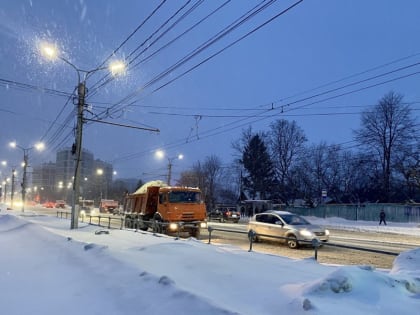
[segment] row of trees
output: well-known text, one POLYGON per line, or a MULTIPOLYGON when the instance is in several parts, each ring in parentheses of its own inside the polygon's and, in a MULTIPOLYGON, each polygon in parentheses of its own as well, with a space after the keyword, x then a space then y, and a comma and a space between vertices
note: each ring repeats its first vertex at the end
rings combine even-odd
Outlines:
POLYGON ((404 103, 401 95, 391 92, 383 97, 376 105, 362 113, 360 129, 354 130, 354 140, 346 145, 340 144, 329 145, 324 142, 309 145, 303 129, 295 122, 281 119, 271 123, 267 132, 253 132, 251 128, 244 130, 241 138, 232 145, 237 155, 232 166, 224 167, 217 156, 207 157, 204 162, 197 162, 192 169, 181 175, 180 184, 199 186, 203 190, 207 204, 211 207, 218 202, 236 202, 241 192, 251 199, 271 199, 289 203, 297 199, 304 199, 311 203, 322 202, 321 191, 327 191, 329 199, 339 203, 386 202, 402 202, 420 200, 420 152, 418 123, 409 104, 404 103))

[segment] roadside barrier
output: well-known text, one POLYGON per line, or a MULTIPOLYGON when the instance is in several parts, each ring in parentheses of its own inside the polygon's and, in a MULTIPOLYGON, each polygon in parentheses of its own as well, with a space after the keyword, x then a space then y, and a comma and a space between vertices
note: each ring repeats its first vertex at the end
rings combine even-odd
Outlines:
MULTIPOLYGON (((336 244, 329 242, 322 242, 315 238, 310 241, 304 240, 297 240, 301 244, 311 245, 314 249, 314 257, 316 261, 318 258, 318 251, 321 246, 329 246, 342 248, 363 251, 377 253, 387 255, 398 256, 398 253, 382 250, 352 246, 348 245, 336 244)), ((209 235, 208 244, 211 244, 211 239, 213 231, 217 231, 247 235, 249 242, 249 248, 248 252, 252 252, 253 248, 254 241, 256 237, 266 237, 266 238, 282 240, 287 242, 288 240, 295 241, 296 239, 292 238, 262 234, 257 234, 255 231, 251 230, 247 232, 226 229, 216 228, 209 226, 208 229, 209 235)))
MULTIPOLYGON (((140 230, 140 221, 137 219, 124 219, 124 217, 103 216, 99 215, 94 216, 92 215, 81 216, 81 221, 89 224, 90 225, 96 225, 100 227, 105 227, 109 229, 115 229, 117 225, 120 230, 126 228, 126 224, 136 232, 140 230), (97 219, 97 223, 92 222, 92 219, 97 219), (115 225, 111 223, 116 222, 115 225)), ((319 248, 323 246, 329 247, 327 246, 348 249, 383 254, 385 255, 398 256, 399 253, 382 250, 333 243, 329 242, 320 242, 317 238, 310 241, 302 240, 297 241, 301 244, 305 244, 313 247, 314 251, 314 259, 317 260, 319 248)), ((208 233, 208 244, 211 244, 213 233, 218 231, 230 233, 241 234, 248 238, 249 242, 249 248, 248 252, 252 252, 255 238, 262 237, 286 241, 291 240, 297 240, 292 238, 261 234, 257 234, 255 231, 251 230, 247 232, 209 226, 207 227, 208 233)), ((152 226, 154 234, 160 234, 163 232, 163 228, 168 226, 170 224, 153 220, 151 221, 144 221, 152 226)), ((193 228, 197 228, 197 227, 179 222, 177 225, 176 235, 178 240, 180 238, 180 234, 184 227, 193 228)), ((57 217, 68 219, 71 215, 71 213, 67 211, 57 211, 57 217)))
MULTIPOLYGON (((81 222, 87 223, 90 225, 95 225, 101 227, 105 227, 109 229, 116 228, 117 225, 120 230, 125 228, 130 229, 134 229, 136 233, 138 230, 142 230, 143 223, 145 223, 152 228, 154 234, 163 234, 167 228, 171 225, 175 224, 176 228, 173 229, 179 239, 182 232, 188 230, 196 230, 195 234, 197 238, 199 235, 199 231, 200 227, 198 227, 194 224, 195 222, 184 223, 184 222, 169 223, 156 220, 144 221, 137 219, 131 219, 123 217, 118 217, 106 215, 105 216, 97 215, 93 215, 88 214, 82 215, 80 217, 81 222)), ((57 211, 57 217, 64 218, 68 219, 72 214, 68 211, 57 211)))

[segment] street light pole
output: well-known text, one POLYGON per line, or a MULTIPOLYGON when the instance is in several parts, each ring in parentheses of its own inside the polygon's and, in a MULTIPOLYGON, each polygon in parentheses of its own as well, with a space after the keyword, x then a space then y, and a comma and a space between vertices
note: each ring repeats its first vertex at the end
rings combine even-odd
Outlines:
POLYGON ((8 180, 7 178, 4 182, 4 194, 3 201, 4 199, 4 204, 6 204, 7 200, 7 180, 8 180))
POLYGON ((74 181, 73 188, 73 197, 71 217, 71 229, 77 229, 78 227, 79 205, 80 185, 81 168, 82 150, 83 121, 83 115, 85 103, 86 85, 85 80, 82 82, 80 82, 80 75, 78 71, 79 82, 78 85, 78 100, 76 132, 76 137, 75 144, 76 148, 75 153, 76 157, 74 181))
POLYGON ((15 182, 15 170, 13 167, 12 171, 12 175, 11 192, 11 208, 13 209, 14 194, 15 182))
MULTIPOLYGON (((21 185, 22 201, 22 212, 24 212, 24 208, 26 195, 27 179, 27 170, 29 159, 29 151, 36 147, 37 150, 41 150, 45 147, 43 143, 39 143, 35 144, 35 146, 29 148, 25 148, 19 145, 15 142, 11 142, 10 145, 12 148, 16 148, 16 147, 22 150, 24 155, 23 170, 23 176, 21 185)), ((13 197, 14 191, 13 183, 12 186, 12 199, 13 197)), ((14 182, 15 169, 13 169, 13 180, 14 182)), ((13 208, 13 199, 12 200, 12 205, 11 205, 13 208)))
POLYGON ((109 67, 98 67, 92 70, 82 70, 66 59, 60 56, 58 50, 52 45, 44 43, 39 47, 42 55, 52 60, 57 59, 57 58, 69 65, 76 71, 78 78, 78 83, 77 87, 78 95, 77 113, 76 136, 74 148, 75 160, 75 169, 73 187, 73 198, 71 214, 71 229, 78 229, 79 206, 80 184, 82 153, 82 145, 83 127, 84 119, 83 115, 84 111, 86 94, 86 82, 89 76, 98 71, 103 70, 108 68, 113 75, 124 73, 125 69, 125 65, 122 61, 117 61, 109 65, 109 67), (81 74, 84 74, 83 80, 81 80, 81 74))
POLYGON ((25 209, 24 208, 26 197, 27 178, 27 170, 28 162, 29 158, 28 157, 29 151, 31 148, 27 149, 23 149, 24 155, 24 156, 23 175, 21 188, 22 200, 22 211, 23 213, 25 209))
POLYGON ((170 185, 171 180, 172 164, 172 160, 170 159, 168 159, 168 171, 167 182, 170 187, 171 183, 170 185))
POLYGON ((172 171, 173 162, 175 159, 179 159, 179 160, 183 159, 183 155, 181 154, 178 155, 178 156, 170 158, 168 158, 168 171, 167 182, 170 187, 171 183, 172 171))
MULTIPOLYGON (((179 159, 180 160, 184 158, 183 154, 180 154, 177 156, 169 158, 168 156, 168 169, 167 180, 167 184, 170 186, 172 170, 173 162, 175 159, 179 159)), ((162 150, 158 150, 155 152, 155 156, 160 159, 164 158, 165 156, 165 152, 162 150)))

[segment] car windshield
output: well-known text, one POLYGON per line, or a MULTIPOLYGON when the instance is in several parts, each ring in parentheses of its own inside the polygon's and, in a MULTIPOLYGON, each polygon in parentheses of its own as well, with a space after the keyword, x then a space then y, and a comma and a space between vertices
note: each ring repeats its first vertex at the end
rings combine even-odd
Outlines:
POLYGON ((304 225, 311 224, 302 217, 295 215, 291 214, 289 215, 281 215, 281 218, 287 223, 285 224, 294 225, 304 225))
POLYGON ((171 191, 169 194, 169 202, 172 203, 200 203, 200 194, 199 192, 187 191, 171 191))

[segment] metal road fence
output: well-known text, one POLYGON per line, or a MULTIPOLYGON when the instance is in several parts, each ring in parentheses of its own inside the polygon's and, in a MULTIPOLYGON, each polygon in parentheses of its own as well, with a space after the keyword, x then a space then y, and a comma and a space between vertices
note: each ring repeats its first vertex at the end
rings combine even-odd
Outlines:
MULTIPOLYGON (((383 254, 385 255, 398 256, 399 253, 387 251, 340 244, 336 244, 329 242, 324 243, 316 239, 311 240, 313 241, 298 240, 300 244, 305 244, 313 247, 314 251, 314 259, 318 260, 318 251, 321 246, 328 246, 369 252, 383 254)), ((96 216, 86 215, 86 217, 82 217, 82 222, 85 222, 91 225, 95 225, 109 229, 125 229, 124 217, 100 216, 101 215, 96 216), (97 219, 97 222, 92 222, 92 219, 97 219), (111 223, 116 222, 115 225, 111 223)), ((257 234, 252 230, 247 232, 221 228, 215 228, 211 226, 208 226, 208 244, 211 244, 213 233, 218 231, 230 233, 241 234, 249 240, 249 252, 252 252, 255 237, 261 236, 284 241, 291 240, 296 240, 294 239, 285 237, 261 234, 257 234)), ((71 215, 69 212, 63 211, 57 211, 57 217, 68 219, 71 215)), ((181 228, 178 228, 177 237, 179 240, 181 228)), ((139 227, 137 225, 133 224, 133 226, 139 227)), ((137 231, 136 227, 135 231, 137 231)))
MULTIPOLYGON (((157 231, 163 231, 162 228, 167 228, 172 224, 165 222, 161 222, 153 220, 151 221, 142 221, 138 219, 128 219, 124 217, 119 217, 95 215, 86 214, 80 217, 81 222, 87 223, 90 225, 95 225, 100 227, 104 227, 110 229, 134 229, 135 231, 142 230, 143 223, 145 223, 152 227, 155 233, 161 233, 157 231)), ((200 228, 193 224, 181 222, 177 222, 174 231, 179 239, 181 233, 185 231, 185 229, 194 230, 199 230, 200 228)), ((57 211, 57 217, 63 218, 67 219, 71 217, 71 213, 68 211, 57 211)))
POLYGON ((304 216, 312 216, 324 218, 337 217, 356 221, 360 220, 365 221, 379 221, 379 214, 382 209, 386 212, 386 221, 392 222, 413 223, 420 223, 420 205, 417 204, 413 205, 385 204, 376 203, 374 204, 363 204, 359 205, 347 204, 335 204, 319 205, 315 208, 301 207, 286 207, 285 210, 304 216))
MULTIPOLYGON (((299 243, 311 246, 314 248, 314 257, 316 261, 318 258, 318 249, 322 246, 328 246, 356 250, 382 254, 387 255, 398 256, 399 253, 381 250, 352 246, 339 244, 335 244, 330 242, 321 242, 317 239, 314 239, 310 241, 302 240, 298 240, 299 243)), ((213 231, 218 231, 227 232, 246 235, 249 241, 249 252, 251 252, 253 248, 253 244, 255 243, 254 238, 260 236, 269 238, 273 239, 282 240, 287 242, 288 240, 295 241, 296 239, 292 238, 277 236, 261 234, 254 233, 256 232, 252 230, 246 232, 228 229, 214 228, 210 226, 208 227, 209 235, 208 244, 210 244, 213 231)))

